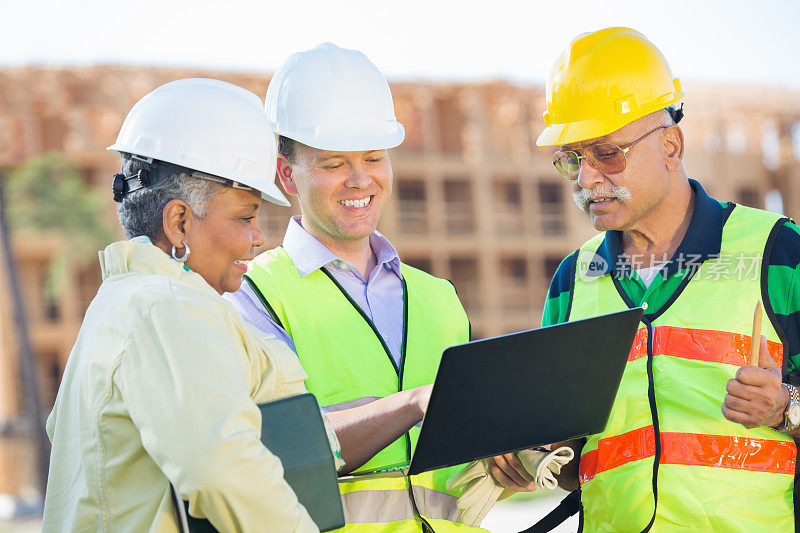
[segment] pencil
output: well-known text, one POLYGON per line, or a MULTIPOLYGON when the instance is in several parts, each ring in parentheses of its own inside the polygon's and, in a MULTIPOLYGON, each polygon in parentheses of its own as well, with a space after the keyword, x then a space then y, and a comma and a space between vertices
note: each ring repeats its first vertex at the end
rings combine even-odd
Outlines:
POLYGON ((762 305, 760 300, 758 300, 755 308, 752 332, 750 352, 750 359, 749 364, 752 366, 759 366, 759 353, 762 319, 762 305))

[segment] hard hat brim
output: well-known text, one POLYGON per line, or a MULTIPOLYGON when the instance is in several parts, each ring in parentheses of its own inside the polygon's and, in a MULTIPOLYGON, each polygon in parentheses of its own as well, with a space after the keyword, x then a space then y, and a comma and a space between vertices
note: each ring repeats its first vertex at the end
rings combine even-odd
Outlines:
POLYGON ((342 134, 342 132, 331 132, 331 134, 317 134, 313 131, 304 131, 286 132, 278 131, 278 134, 319 150, 352 152, 387 149, 397 147, 403 142, 405 135, 404 127, 398 121, 390 126, 394 131, 380 134, 359 132, 355 132, 351 135, 342 134))
MULTIPOLYGON (((261 198, 264 200, 274 204, 286 207, 291 207, 290 203, 274 182, 266 182, 266 184, 260 187, 249 186, 261 193, 261 198)), ((127 146, 116 143, 106 148, 107 151, 123 156, 129 152, 127 146)), ((206 172, 213 175, 218 175, 236 181, 238 176, 223 176, 223 173, 216 169, 205 167, 207 168, 194 168, 190 169, 202 172, 206 172)), ((137 153, 136 155, 158 159, 158 154, 137 153)), ((181 162, 170 161, 166 159, 159 159, 180 166, 181 162)))
POLYGON ((665 99, 653 102, 649 105, 641 108, 629 116, 623 115, 611 117, 594 118, 562 124, 551 124, 544 129, 537 139, 536 144, 539 147, 559 146, 592 139, 605 136, 642 117, 676 103, 684 97, 684 92, 678 92, 665 99))
POLYGON ((290 207, 291 205, 284 195, 275 183, 269 183, 266 188, 268 190, 260 190, 263 201, 264 200, 274 204, 286 207, 290 207))
POLYGON ((588 119, 586 120, 564 124, 554 124, 545 128, 537 139, 536 143, 538 147, 543 147, 564 145, 604 136, 618 129, 624 125, 624 122, 618 126, 609 126, 608 122, 600 119, 588 119))

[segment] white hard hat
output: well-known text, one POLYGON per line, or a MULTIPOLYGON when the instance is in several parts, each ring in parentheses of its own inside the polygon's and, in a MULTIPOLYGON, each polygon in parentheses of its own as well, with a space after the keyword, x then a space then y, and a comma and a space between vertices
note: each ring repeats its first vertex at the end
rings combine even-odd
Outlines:
POLYGON ((246 186, 261 192, 262 198, 276 204, 286 206, 290 204, 274 183, 277 155, 275 136, 267 124, 264 111, 259 98, 253 93, 235 85, 217 80, 196 78, 179 80, 165 84, 146 95, 136 103, 126 117, 115 143, 107 149, 120 155, 129 154, 162 161, 229 180, 236 186, 246 186))
POLYGON ((391 93, 387 82, 375 65, 360 51, 343 49, 331 43, 323 43, 310 50, 293 54, 285 61, 272 78, 266 95, 265 106, 270 125, 276 133, 318 149, 341 151, 356 151, 393 148, 404 140, 404 127, 396 120, 391 93))

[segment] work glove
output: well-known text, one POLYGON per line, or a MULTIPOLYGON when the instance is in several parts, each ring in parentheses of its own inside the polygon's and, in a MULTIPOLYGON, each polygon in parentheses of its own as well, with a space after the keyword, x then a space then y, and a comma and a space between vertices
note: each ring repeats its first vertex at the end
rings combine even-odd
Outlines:
POLYGON ((466 467, 450 477, 446 483, 446 489, 451 492, 464 487, 457 501, 457 505, 461 510, 459 522, 472 527, 478 527, 485 516, 505 490, 505 487, 496 482, 490 473, 489 467, 491 459, 484 459, 470 462, 466 467))
MULTIPOLYGON (((497 501, 512 495, 515 491, 506 488, 494 479, 490 472, 491 458, 471 462, 463 469, 449 478, 446 484, 447 491, 452 492, 462 487, 462 491, 457 501, 457 505, 461 510, 459 522, 472 527, 478 527, 486 515, 497 501)), ((525 468, 534 478, 537 485, 550 491, 558 485, 554 475, 560 473, 562 466, 574 458, 574 452, 569 447, 562 447, 550 453, 536 450, 521 450, 517 455, 525 468)))
POLYGON ((574 451, 568 447, 561 447, 548 453, 543 451, 535 450, 522 450, 516 454, 526 469, 534 478, 537 485, 548 490, 554 490, 558 485, 555 475, 559 474, 563 466, 570 462, 574 457, 574 451))

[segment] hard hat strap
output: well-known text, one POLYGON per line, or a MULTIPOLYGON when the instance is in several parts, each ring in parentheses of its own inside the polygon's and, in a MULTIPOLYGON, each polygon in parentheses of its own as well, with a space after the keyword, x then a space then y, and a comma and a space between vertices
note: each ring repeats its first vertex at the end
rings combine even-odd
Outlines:
POLYGON ((253 188, 238 182, 159 160, 146 161, 134 156, 134 158, 142 162, 143 167, 135 175, 129 176, 120 173, 115 174, 112 188, 115 202, 122 202, 123 198, 129 194, 140 189, 151 186, 174 174, 184 173, 194 178, 209 181, 237 189, 254 190, 253 188))
POLYGON ((146 170, 140 169, 135 176, 126 176, 121 173, 114 174, 112 188, 115 202, 120 203, 127 194, 145 187, 146 179, 146 170))

